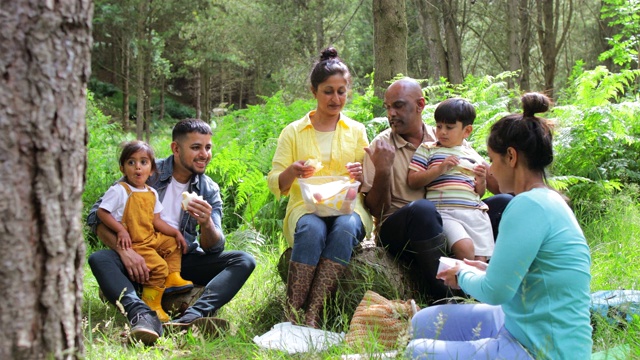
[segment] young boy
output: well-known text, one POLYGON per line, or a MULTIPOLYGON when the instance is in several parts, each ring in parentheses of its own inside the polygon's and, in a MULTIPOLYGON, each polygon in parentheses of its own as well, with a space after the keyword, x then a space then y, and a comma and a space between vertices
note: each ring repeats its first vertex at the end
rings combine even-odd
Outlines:
POLYGON ((457 259, 472 259, 486 261, 493 254, 494 242, 490 220, 487 214, 488 207, 480 199, 486 188, 486 168, 483 160, 478 153, 467 145, 465 141, 472 131, 472 125, 476 115, 474 107, 466 100, 458 98, 442 101, 435 110, 436 132, 437 142, 425 142, 416 150, 409 167, 407 182, 412 189, 426 188, 426 198, 434 203, 442 218, 444 231, 450 250, 457 259))
POLYGON ((150 308, 156 312, 160 321, 167 322, 171 318, 162 310, 161 301, 163 293, 177 293, 187 291, 193 287, 193 282, 182 279, 180 274, 181 266, 181 252, 187 249, 186 243, 182 234, 159 217, 162 209, 156 190, 146 185, 146 181, 156 168, 153 150, 147 143, 140 141, 132 141, 125 144, 119 160, 120 168, 125 180, 110 187, 102 199, 97 215, 101 221, 117 235, 117 246, 123 249, 132 248, 145 259, 146 264, 150 271, 148 281, 143 283, 142 299, 150 308))

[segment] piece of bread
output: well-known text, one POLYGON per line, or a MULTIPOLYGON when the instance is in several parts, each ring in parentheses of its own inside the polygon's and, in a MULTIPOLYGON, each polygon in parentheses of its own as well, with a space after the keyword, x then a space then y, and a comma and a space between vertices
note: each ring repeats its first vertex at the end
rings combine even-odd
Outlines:
POLYGON ((181 206, 183 210, 187 211, 187 209, 189 202, 193 199, 198 199, 203 200, 203 197, 200 195, 198 195, 194 192, 186 192, 186 191, 182 193, 182 197, 181 206))
POLYGON ((477 164, 473 163, 467 159, 463 158, 459 158, 459 163, 457 166, 457 170, 468 176, 475 176, 474 169, 476 165, 477 164))
POLYGON ((323 168, 322 162, 314 158, 310 158, 312 159, 308 159, 304 164, 304 166, 313 166, 315 169, 315 173, 323 168))

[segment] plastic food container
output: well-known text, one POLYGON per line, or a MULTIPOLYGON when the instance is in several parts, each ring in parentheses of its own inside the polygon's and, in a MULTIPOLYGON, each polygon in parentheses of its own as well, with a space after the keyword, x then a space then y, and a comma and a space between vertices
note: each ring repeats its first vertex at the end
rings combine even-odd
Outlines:
POLYGON ((351 181, 350 178, 343 176, 316 176, 318 177, 302 178, 298 179, 302 195, 307 211, 322 217, 337 216, 353 213, 358 193, 358 189, 360 185, 360 181, 351 181))

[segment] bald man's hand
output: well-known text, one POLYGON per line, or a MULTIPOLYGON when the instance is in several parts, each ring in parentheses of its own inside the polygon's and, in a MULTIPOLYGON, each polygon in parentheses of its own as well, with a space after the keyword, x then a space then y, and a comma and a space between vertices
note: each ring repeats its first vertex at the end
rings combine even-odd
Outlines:
POLYGON ((395 157, 395 150, 396 150, 394 146, 384 141, 378 141, 373 145, 373 149, 371 146, 363 149, 369 156, 377 172, 380 170, 387 170, 391 168, 393 164, 395 157))

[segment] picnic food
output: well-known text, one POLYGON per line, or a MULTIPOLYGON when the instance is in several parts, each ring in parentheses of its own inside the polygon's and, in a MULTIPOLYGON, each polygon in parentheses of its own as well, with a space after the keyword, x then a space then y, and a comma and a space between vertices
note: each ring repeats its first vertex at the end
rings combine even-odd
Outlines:
POLYGON ((472 162, 465 158, 460 157, 462 158, 459 158, 459 163, 456 168, 459 171, 466 175, 473 176, 475 176, 474 169, 476 165, 476 164, 472 162))
POLYGON ((203 200, 203 197, 200 195, 198 195, 194 192, 186 192, 186 191, 182 193, 182 199, 183 197, 181 204, 182 209, 186 211, 189 203, 192 199, 198 199, 203 200))
POLYGON ((324 177, 312 177, 304 179, 299 179, 303 199, 307 210, 319 216, 335 216, 352 213, 355 207, 360 182, 354 181, 345 176, 330 176, 324 177))
POLYGON ((304 166, 312 166, 314 167, 316 172, 322 169, 323 167, 322 162, 314 158, 310 158, 312 159, 308 159, 304 164, 304 166))

